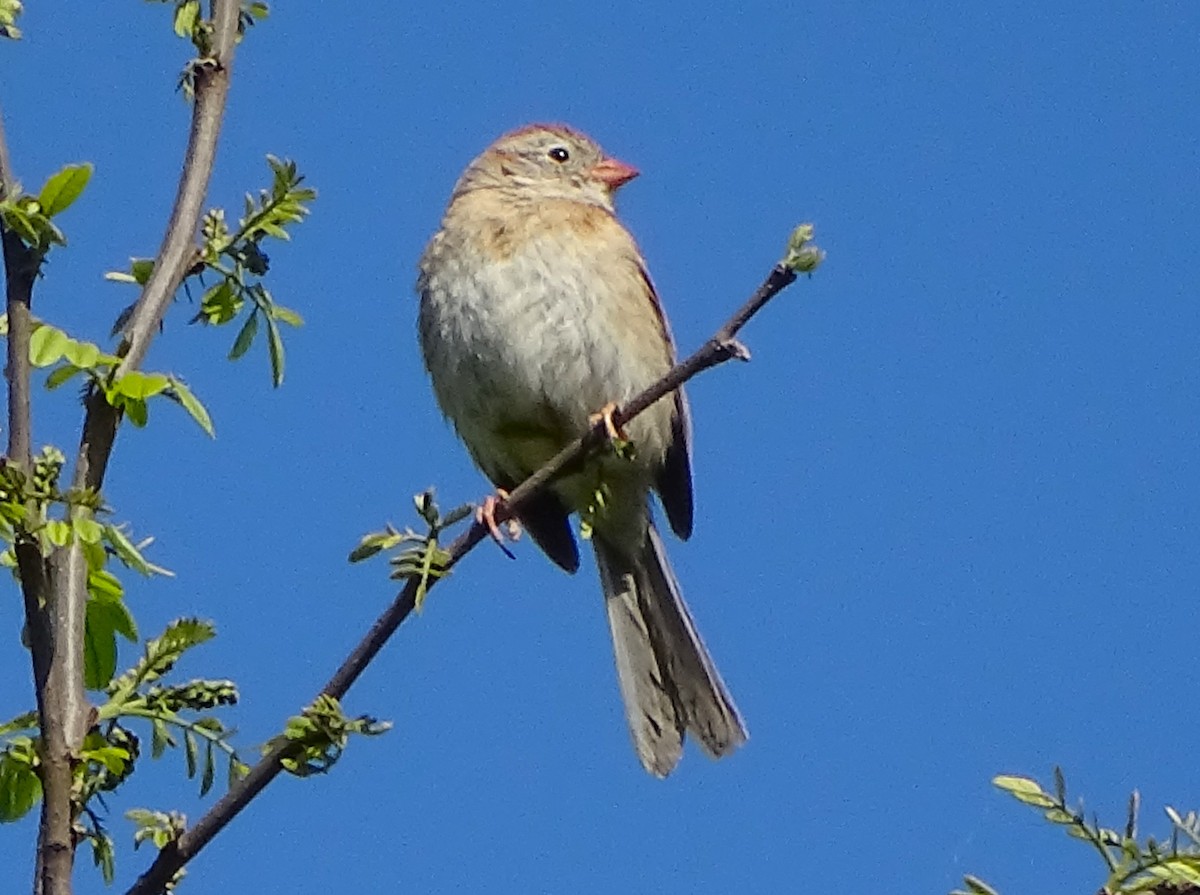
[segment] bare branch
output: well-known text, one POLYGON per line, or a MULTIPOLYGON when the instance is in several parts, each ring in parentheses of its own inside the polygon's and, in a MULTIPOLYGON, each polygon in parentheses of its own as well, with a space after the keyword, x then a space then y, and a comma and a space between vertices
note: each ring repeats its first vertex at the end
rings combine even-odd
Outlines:
MULTIPOLYGON (((29 347, 32 325, 30 312, 33 288, 41 261, 37 252, 26 247, 18 235, 4 227, 0 221, 0 235, 2 239, 6 289, 6 310, 8 315, 7 366, 5 372, 8 388, 8 422, 9 434, 7 452, 8 459, 28 470, 31 463, 31 427, 30 394, 31 366, 29 359, 29 347)), ((0 119, 0 200, 7 198, 14 192, 16 181, 11 165, 2 119, 0 119)))
MULTIPOLYGON (((151 866, 128 891, 126 895, 160 895, 166 883, 219 833, 283 770, 281 762, 291 751, 288 745, 280 745, 269 752, 183 835, 163 848, 151 866)), ((748 359, 748 352, 734 339, 739 329, 772 298, 797 278, 796 270, 809 271, 820 261, 819 251, 811 249, 810 266, 778 264, 751 298, 705 345, 659 380, 613 413, 613 421, 619 425, 629 421, 699 373, 734 358, 748 359)), ((321 693, 341 700, 414 607, 419 581, 411 578, 386 611, 378 619, 324 687, 321 693)), ((600 422, 518 487, 496 510, 497 522, 513 517, 543 487, 581 461, 607 438, 604 423, 600 422)), ((447 569, 454 566, 488 535, 488 526, 477 521, 450 545, 447 569)), ((437 581, 428 580, 425 587, 432 587, 437 581)))
MULTIPOLYGON (((217 143, 225 109, 236 42, 239 11, 238 0, 213 0, 213 56, 196 63, 195 92, 191 128, 179 187, 163 241, 150 276, 128 320, 122 349, 123 361, 116 371, 117 376, 138 368, 194 258, 196 233, 216 156, 217 143)), ((101 396, 93 393, 88 400, 82 439, 73 482, 76 487, 98 488, 103 480, 116 432, 119 414, 101 396)))
POLYGON ((15 191, 16 182, 15 173, 12 167, 3 124, 2 115, 0 115, 0 200, 7 198, 15 191))
POLYGON ((8 389, 8 435, 7 455, 10 461, 28 470, 31 463, 31 410, 30 391, 32 367, 28 356, 32 329, 31 305, 33 288, 40 262, 37 253, 25 246, 18 234, 0 225, 0 239, 2 239, 6 286, 6 309, 8 317, 7 364, 5 371, 8 389))

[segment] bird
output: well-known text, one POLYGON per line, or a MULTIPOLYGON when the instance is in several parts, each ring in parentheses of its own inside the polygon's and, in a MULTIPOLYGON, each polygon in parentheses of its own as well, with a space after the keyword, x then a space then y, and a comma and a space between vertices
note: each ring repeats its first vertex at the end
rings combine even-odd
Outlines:
MULTIPOLYGON (((609 155, 581 131, 559 124, 530 124, 501 136, 470 162, 455 185, 441 223, 420 258, 417 283, 419 343, 437 402, 478 466, 504 496, 607 413, 611 431, 611 410, 661 378, 675 363, 675 349, 667 321, 637 242, 616 216, 614 193, 639 174, 636 168, 609 155)), ((714 759, 732 752, 749 738, 744 722, 695 626, 652 516, 649 494, 656 491, 671 530, 683 540, 692 535, 693 514, 689 407, 682 390, 676 390, 614 432, 632 444, 632 452, 603 452, 544 489, 518 511, 517 521, 548 557, 569 574, 577 571, 581 560, 569 516, 577 513, 587 522, 612 637, 618 681, 635 750, 644 769, 664 778, 678 765, 687 733, 714 759)))

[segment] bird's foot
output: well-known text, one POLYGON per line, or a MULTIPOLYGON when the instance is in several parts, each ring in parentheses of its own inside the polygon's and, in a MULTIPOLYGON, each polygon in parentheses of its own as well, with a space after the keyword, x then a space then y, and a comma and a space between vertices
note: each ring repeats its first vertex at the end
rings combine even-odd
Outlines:
POLYGON ((483 502, 476 510, 476 521, 486 525, 492 539, 509 558, 515 559, 514 555, 505 544, 505 538, 514 542, 519 539, 521 532, 520 524, 516 519, 512 518, 506 520, 502 523, 498 523, 496 519, 497 511, 503 506, 503 502, 509 497, 508 492, 502 489, 497 489, 497 493, 486 497, 483 502), (499 527, 503 524, 505 532, 499 527))
POLYGON ((600 411, 589 416, 589 424, 593 427, 602 422, 609 440, 615 442, 625 442, 629 440, 623 429, 615 423, 613 416, 618 407, 617 402, 608 402, 600 411))

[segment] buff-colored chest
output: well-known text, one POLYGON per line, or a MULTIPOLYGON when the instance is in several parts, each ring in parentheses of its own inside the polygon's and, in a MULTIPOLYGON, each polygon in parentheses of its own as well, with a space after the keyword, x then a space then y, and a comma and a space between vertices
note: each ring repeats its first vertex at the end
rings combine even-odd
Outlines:
MULTIPOLYGON (((586 427, 589 416, 609 402, 627 400, 663 374, 671 365, 671 352, 633 240, 609 212, 579 203, 548 202, 512 213, 484 196, 465 195, 455 201, 421 261, 420 339, 439 402, 485 470, 491 464, 520 480, 586 427)), ((629 432, 644 466, 660 463, 670 436, 671 403, 662 402, 630 425, 629 432)))

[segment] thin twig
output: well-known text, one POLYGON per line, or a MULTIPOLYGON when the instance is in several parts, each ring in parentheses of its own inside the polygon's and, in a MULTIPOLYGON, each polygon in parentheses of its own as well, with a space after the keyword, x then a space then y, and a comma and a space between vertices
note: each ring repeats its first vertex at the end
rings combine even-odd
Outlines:
POLYGON ((7 198, 16 191, 16 182, 15 172, 12 167, 3 124, 3 117, 0 113, 0 200, 7 198))
MULTIPOLYGON (((190 828, 160 851, 154 862, 125 895, 160 895, 165 885, 252 801, 283 769, 281 761, 292 749, 286 744, 273 748, 190 828)), ((628 422, 664 396, 668 395, 698 373, 734 358, 746 359, 748 355, 735 339, 738 330, 773 297, 797 278, 795 272, 780 263, 749 300, 712 339, 650 387, 613 412, 613 421, 619 425, 628 422)), ((341 700, 415 606, 419 580, 411 577, 394 601, 378 619, 320 692, 341 700)), ((496 522, 513 517, 541 489, 563 472, 579 462, 607 437, 602 421, 567 447, 515 490, 497 507, 496 522)), ((456 564, 488 535, 489 528, 478 521, 449 545, 447 570, 456 564)), ((425 581, 427 589, 436 583, 436 578, 425 581)))
MULTIPOLYGON (((151 274, 126 324, 122 361, 115 372, 116 377, 139 367, 194 258, 196 233, 216 156, 217 143, 225 109, 236 42, 239 7, 237 0, 213 0, 214 41, 212 58, 196 63, 195 92, 191 128, 178 190, 164 237, 151 274)), ((98 488, 103 480, 119 420, 118 412, 94 391, 88 401, 81 443, 73 480, 74 487, 98 488)))

